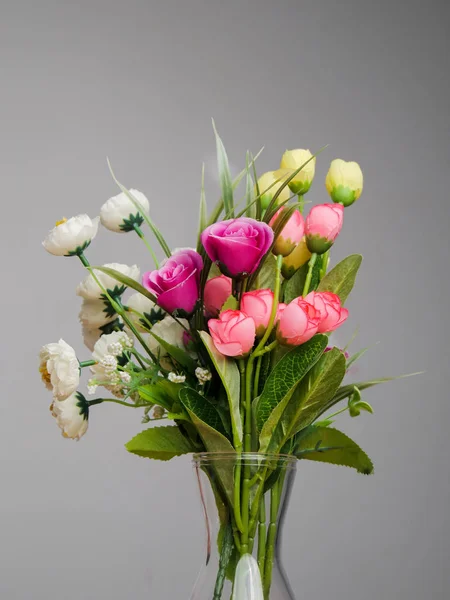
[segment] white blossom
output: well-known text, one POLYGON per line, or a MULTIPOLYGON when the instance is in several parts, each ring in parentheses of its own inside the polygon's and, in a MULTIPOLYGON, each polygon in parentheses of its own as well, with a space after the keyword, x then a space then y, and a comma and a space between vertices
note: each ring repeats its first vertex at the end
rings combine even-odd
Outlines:
POLYGON ((76 254, 85 249, 96 235, 98 229, 99 217, 92 219, 86 214, 82 214, 68 219, 62 219, 48 234, 43 243, 44 248, 51 254, 59 256, 68 256, 76 254))
POLYGON ((127 384, 131 382, 131 376, 128 372, 124 371, 121 371, 119 374, 120 379, 123 383, 127 384))
POLYGON ((106 201, 103 205, 100 211, 100 218, 103 226, 112 231, 122 233, 133 230, 133 224, 140 226, 143 222, 142 214, 148 215, 149 211, 149 201, 143 193, 134 189, 129 189, 130 193, 138 203, 139 209, 126 194, 122 192, 106 201))
POLYGON ((51 412, 62 432, 63 437, 78 440, 85 434, 88 428, 88 418, 89 408, 88 403, 82 394, 78 392, 72 394, 63 401, 54 400, 51 406, 51 412))
POLYGON ((132 294, 125 303, 127 307, 131 309, 127 314, 128 317, 139 331, 143 332, 148 331, 149 327, 144 325, 140 320, 140 315, 151 314, 153 309, 162 313, 161 309, 152 302, 149 298, 138 292, 132 294))
MULTIPOLYGON (((179 319, 180 323, 168 314, 167 316, 153 326, 151 331, 160 338, 172 345, 181 349, 185 349, 183 338, 184 331, 185 331, 182 325, 189 327, 188 321, 184 319, 179 319)), ((147 343, 151 351, 157 356, 161 358, 167 356, 168 353, 150 333, 148 336, 147 343)))
POLYGON ((174 372, 170 372, 168 375, 168 380, 174 383, 184 383, 186 379, 186 376, 184 375, 179 375, 174 372))
POLYGON ((83 299, 79 315, 79 319, 83 326, 90 328, 99 328, 116 319, 118 315, 115 313, 111 314, 106 303, 102 300, 89 300, 83 299))
POLYGON ((89 368, 94 375, 96 381, 102 384, 105 383, 113 385, 120 385, 120 378, 117 369, 118 364, 117 357, 123 354, 124 350, 132 347, 133 342, 124 331, 120 331, 102 335, 95 344, 92 356, 97 363, 89 368), (116 344, 120 344, 122 351, 119 355, 113 356, 109 351, 109 347, 116 344))
POLYGON ((201 367, 197 367, 195 370, 195 374, 201 386, 202 385, 206 383, 206 382, 211 380, 212 376, 211 372, 207 369, 201 367))
POLYGON ((46 345, 41 348, 39 357, 40 363, 39 369, 41 374, 42 379, 48 389, 53 391, 54 398, 60 401, 66 400, 78 387, 80 379, 80 371, 79 362, 76 356, 75 350, 62 339, 55 343, 51 343, 46 345))
MULTIPOLYGON (((91 273, 76 287, 76 294, 88 300, 98 300, 102 299, 103 291, 93 277, 91 273)), ((140 271, 137 265, 130 266, 118 263, 108 263, 103 266, 113 269, 130 278, 136 281, 139 279, 140 271)), ((121 288, 122 284, 112 277, 100 271, 94 270, 96 277, 104 288, 107 290, 114 290, 114 287, 121 288)))

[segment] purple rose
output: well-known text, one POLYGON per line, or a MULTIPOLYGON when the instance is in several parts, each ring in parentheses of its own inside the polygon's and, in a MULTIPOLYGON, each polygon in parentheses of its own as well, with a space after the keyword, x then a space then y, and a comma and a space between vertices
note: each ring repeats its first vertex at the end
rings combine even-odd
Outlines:
POLYGON ((187 313, 192 313, 199 296, 200 273, 203 267, 203 261, 200 255, 196 251, 189 249, 184 249, 178 251, 165 261, 158 270, 148 272, 143 275, 143 286, 156 296, 158 305, 168 312, 172 313, 179 308, 187 313))
POLYGON ((221 269, 227 276, 241 276, 253 273, 257 268, 262 258, 268 251, 273 241, 274 234, 272 229, 267 224, 250 218, 243 217, 215 223, 205 229, 201 235, 201 241, 208 255, 213 262, 218 262, 221 269))

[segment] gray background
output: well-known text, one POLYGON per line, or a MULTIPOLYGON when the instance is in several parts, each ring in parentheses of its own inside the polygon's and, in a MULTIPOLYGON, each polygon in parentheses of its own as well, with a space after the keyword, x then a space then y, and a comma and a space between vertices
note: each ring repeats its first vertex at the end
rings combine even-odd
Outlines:
MULTIPOLYGON (((323 180, 331 158, 358 159, 365 173, 365 190, 358 204, 347 211, 344 232, 335 248, 334 260, 359 250, 366 260, 350 302, 351 323, 338 337, 344 344, 357 324, 361 328, 354 349, 381 341, 358 366, 357 379, 426 369, 425 375, 387 385, 367 394, 377 413, 351 420, 344 416, 337 425, 359 440, 376 463, 376 475, 366 478, 346 469, 306 463, 299 468, 285 540, 285 563, 298 599, 387 600, 443 600, 449 596, 449 406, 448 389, 449 207, 448 10, 444 2, 335 0, 275 1, 148 0, 71 2, 17 0, 0 4, 0 138, 3 300, 2 329, 2 394, 0 428, 0 596, 6 600, 57 599, 187 598, 204 554, 201 514, 188 458, 161 465, 128 455, 122 445, 141 428, 139 415, 116 406, 104 406, 92 411, 89 434, 78 444, 63 440, 48 412, 49 396, 40 383, 36 368, 39 346, 62 336, 86 358, 76 318, 80 303, 73 290, 83 274, 77 261, 50 257, 40 246, 42 238, 57 219, 84 211, 94 216, 103 202, 116 192, 105 165, 108 154, 124 184, 143 190, 151 200, 153 214, 173 246, 193 245, 201 165, 206 160, 209 205, 217 198, 210 117, 214 115, 236 169, 243 166, 246 149, 267 146, 258 169, 275 168, 284 148, 331 146, 320 158, 310 200, 326 202, 323 180)), ((102 231, 89 253, 92 262, 137 262, 145 270, 151 261, 137 238, 102 231)))

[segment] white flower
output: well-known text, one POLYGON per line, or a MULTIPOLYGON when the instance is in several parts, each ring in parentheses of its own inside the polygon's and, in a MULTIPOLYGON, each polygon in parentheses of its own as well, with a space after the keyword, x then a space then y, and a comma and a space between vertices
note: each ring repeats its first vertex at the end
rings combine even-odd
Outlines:
POLYGON ((88 393, 89 395, 93 395, 95 394, 98 387, 98 385, 91 380, 89 380, 87 385, 88 393))
POLYGON ((131 382, 131 376, 128 372, 122 371, 119 374, 120 379, 123 383, 127 384, 131 382))
POLYGON ((142 315, 150 315, 154 312, 162 317, 162 311, 155 303, 141 293, 137 292, 137 293, 132 294, 126 302, 126 306, 131 309, 127 315, 139 331, 148 331, 149 327, 145 327, 143 323, 140 320, 140 316, 136 312, 142 315))
POLYGON ((168 380, 174 383, 184 383, 186 379, 186 376, 184 375, 179 375, 174 372, 170 372, 168 375, 168 380))
POLYGON ((40 363, 39 369, 41 374, 42 379, 48 389, 53 391, 54 398, 60 401, 64 400, 74 392, 75 392, 79 384, 80 378, 80 371, 79 362, 76 356, 74 349, 63 340, 61 339, 56 343, 51 343, 42 347, 39 355, 40 363))
POLYGON ((59 256, 71 256, 85 249, 96 235, 98 229, 99 217, 94 218, 93 221, 86 213, 67 219, 63 219, 57 223, 55 227, 48 234, 43 243, 44 248, 51 254, 59 256))
POLYGON ((198 366, 195 370, 195 374, 201 386, 202 385, 206 383, 206 382, 211 380, 212 376, 211 372, 207 369, 202 368, 198 366))
MULTIPOLYGON (((161 338, 168 343, 181 349, 185 349, 183 338, 184 331, 183 327, 174 319, 169 314, 165 318, 158 322, 153 326, 151 331, 160 338, 161 338)), ((150 333, 148 337, 147 343, 151 351, 158 357, 165 357, 168 353, 150 333)), ((188 321, 184 319, 180 319, 179 322, 188 327, 188 321)))
POLYGON ((63 437, 78 440, 85 434, 88 428, 88 424, 89 406, 87 401, 82 394, 78 392, 70 395, 66 400, 62 401, 55 400, 50 407, 52 414, 61 430, 63 437))
POLYGON ((97 363, 90 368, 95 377, 95 380, 100 383, 110 383, 116 385, 121 381, 117 372, 117 358, 110 353, 109 349, 111 345, 120 344, 122 350, 121 355, 124 350, 133 346, 133 341, 124 331, 114 332, 108 334, 102 335, 95 344, 92 356, 97 363))
POLYGON ((100 217, 102 225, 111 231, 122 233, 134 230, 134 224, 141 226, 144 220, 142 214, 149 214, 149 201, 143 193, 134 189, 129 189, 130 193, 138 203, 139 209, 136 206, 125 193, 121 193, 111 198, 104 203, 100 211, 100 217))
POLYGON ((87 328, 98 328, 103 326, 117 318, 117 314, 112 312, 107 304, 101 300, 89 300, 83 299, 83 300, 79 314, 79 319, 83 326, 87 328))
MULTIPOLYGON (((103 291, 96 282, 91 273, 76 287, 76 294, 88 300, 97 300, 102 299, 103 291)), ((136 281, 139 279, 140 271, 137 265, 129 266, 124 264, 114 263, 108 263, 103 266, 113 269, 130 278, 136 281)), ((121 294, 126 287, 112 277, 104 273, 94 269, 96 276, 104 288, 113 291, 116 287, 121 294)))

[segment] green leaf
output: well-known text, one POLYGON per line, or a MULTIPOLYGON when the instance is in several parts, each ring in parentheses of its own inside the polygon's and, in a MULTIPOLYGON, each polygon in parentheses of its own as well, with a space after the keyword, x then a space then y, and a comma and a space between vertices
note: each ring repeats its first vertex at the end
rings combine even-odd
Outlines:
POLYGON ((227 310, 237 310, 239 306, 239 303, 237 299, 232 295, 230 295, 223 305, 220 311, 221 313, 227 310))
POLYGON ((200 251, 201 247, 201 241, 200 237, 202 232, 207 226, 207 219, 208 221, 207 212, 207 208, 205 194, 204 180, 205 168, 204 162, 202 166, 201 189, 200 198, 199 215, 198 238, 197 251, 200 251))
POLYGON ((254 201, 254 186, 251 174, 250 165, 250 159, 249 152, 247 152, 246 157, 246 203, 247 207, 246 212, 246 216, 250 218, 255 218, 256 212, 254 201))
POLYGON ((169 381, 165 379, 161 379, 156 382, 157 383, 140 386, 138 389, 139 396, 144 400, 161 406, 170 412, 172 409, 174 403, 178 402, 178 396, 181 385, 169 381))
POLYGON ((231 219, 234 216, 233 211, 233 190, 232 181, 227 154, 225 148, 216 128, 214 120, 212 122, 216 141, 217 159, 219 178, 225 213, 230 215, 231 219))
POLYGON ((256 404, 255 414, 257 429, 261 432, 260 439, 260 452, 268 448, 271 437, 286 405, 300 381, 318 360, 326 347, 328 340, 327 336, 319 334, 304 344, 295 348, 283 356, 272 371, 267 379, 263 391, 256 404))
POLYGON ((345 375, 346 369, 345 355, 338 348, 334 348, 328 352, 324 353, 297 388, 294 393, 284 412, 282 419, 283 429, 287 439, 300 430, 311 424, 315 419, 316 414, 334 397, 345 375))
POLYGON ((214 405, 205 397, 197 393, 193 388, 183 387, 179 391, 179 400, 184 407, 189 413, 194 415, 204 423, 224 436, 226 435, 226 433, 219 413, 214 405))
POLYGON ((277 265, 277 261, 275 256, 271 253, 268 253, 262 263, 262 265, 258 272, 255 282, 252 286, 253 289, 271 289, 273 292, 275 288, 275 284, 277 265))
MULTIPOLYGON (((302 295, 304 286, 309 268, 309 263, 307 262, 295 272, 293 276, 286 283, 284 294, 284 302, 287 303, 302 295)), ((318 255, 316 261, 313 267, 312 276, 309 291, 313 291, 316 290, 320 280, 320 272, 322 265, 322 257, 318 255)))
POLYGON ((318 286, 317 291, 320 292, 331 292, 337 294, 343 304, 349 295, 354 285, 357 273, 362 261, 362 256, 358 254, 354 254, 347 257, 339 263, 328 273, 324 277, 318 286))
POLYGON ((167 342, 167 341, 155 334, 151 330, 149 332, 174 360, 187 369, 191 373, 195 373, 196 364, 189 354, 184 350, 167 342))
POLYGON ((133 289, 152 301, 156 304, 157 302, 156 297, 140 284, 138 282, 114 269, 108 267, 98 266, 94 266, 90 268, 94 269, 92 270, 100 271, 112 277, 128 287, 133 289))
POLYGON ((131 439, 126 445, 126 449, 131 453, 136 454, 142 457, 156 459, 166 461, 178 456, 189 453, 193 451, 187 439, 181 433, 177 426, 166 426, 162 427, 156 427, 149 429, 143 431, 131 439))
POLYGON ((211 337, 207 332, 201 331, 199 334, 215 367, 225 389, 227 395, 232 426, 234 446, 239 449, 242 445, 243 429, 240 411, 240 376, 238 368, 234 360, 226 357, 219 353, 215 347, 211 337))
POLYGON ((303 434, 297 447, 296 454, 299 458, 350 467, 356 469, 358 473, 367 474, 373 473, 373 463, 364 451, 352 440, 347 436, 338 430, 328 427, 311 427, 303 434))

